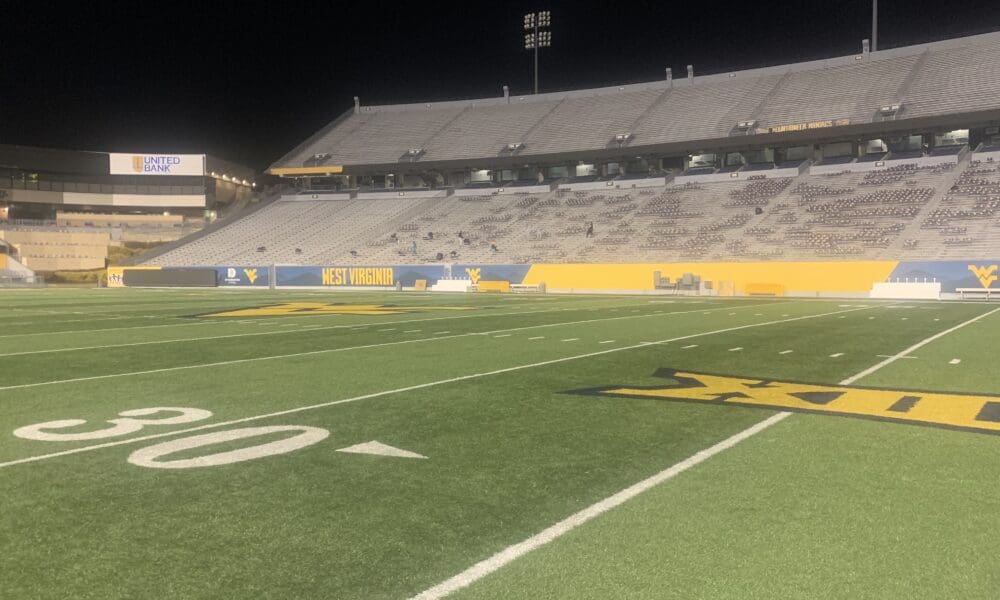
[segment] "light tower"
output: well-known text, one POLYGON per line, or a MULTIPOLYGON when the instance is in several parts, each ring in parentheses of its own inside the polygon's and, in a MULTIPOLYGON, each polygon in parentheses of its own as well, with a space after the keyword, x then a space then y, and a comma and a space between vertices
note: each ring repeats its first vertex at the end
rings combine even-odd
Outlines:
POLYGON ((539 47, 551 47, 551 33, 548 29, 551 25, 551 15, 550 11, 541 11, 537 12, 529 13, 524 16, 523 25, 526 32, 524 35, 524 48, 527 50, 533 50, 534 72, 534 93, 538 95, 538 59, 539 47))

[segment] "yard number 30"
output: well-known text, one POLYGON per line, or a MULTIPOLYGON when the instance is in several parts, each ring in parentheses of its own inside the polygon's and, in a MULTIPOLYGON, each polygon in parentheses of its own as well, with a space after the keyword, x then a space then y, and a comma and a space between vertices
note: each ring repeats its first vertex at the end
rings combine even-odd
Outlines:
MULTIPOLYGON (((132 464, 151 468, 178 469, 218 466, 291 452, 316 443, 326 438, 330 433, 325 429, 303 426, 266 426, 226 430, 176 439, 138 450, 132 453, 127 460, 132 464), (254 446, 184 459, 162 460, 167 456, 179 452, 242 439, 275 434, 282 432, 299 432, 294 436, 254 446)), ((172 407, 155 407, 129 410, 118 413, 118 418, 107 421, 112 426, 93 431, 72 433, 52 431, 85 425, 86 420, 74 419, 58 420, 21 427, 13 432, 15 436, 25 439, 40 441, 65 442, 98 440, 128 435, 138 432, 148 426, 174 425, 195 422, 212 417, 212 412, 203 409, 172 407), (171 412, 180 414, 157 418, 141 418, 171 412)))

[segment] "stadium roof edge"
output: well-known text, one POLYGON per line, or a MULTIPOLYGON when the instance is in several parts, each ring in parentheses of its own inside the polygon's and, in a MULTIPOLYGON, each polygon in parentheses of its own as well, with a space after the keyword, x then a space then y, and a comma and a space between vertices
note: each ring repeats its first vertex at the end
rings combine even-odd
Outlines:
MULTIPOLYGON (((670 86, 664 79, 647 82, 534 94, 519 95, 511 94, 509 100, 501 96, 471 99, 384 105, 361 106, 360 112, 381 112, 410 111, 422 108, 435 109, 501 105, 518 102, 541 102, 612 94, 625 91, 664 90, 670 86)), ((859 53, 810 61, 705 75, 693 77, 692 85, 705 84, 727 80, 733 77, 755 77, 811 70, 818 68, 856 64, 859 53)), ((870 52, 868 60, 881 60, 915 55, 930 50, 982 44, 1000 43, 1000 32, 987 33, 870 52)), ((333 127, 339 119, 354 113, 353 108, 273 164, 278 164, 333 127)), ((674 78, 673 85, 686 85, 687 77, 674 78)))

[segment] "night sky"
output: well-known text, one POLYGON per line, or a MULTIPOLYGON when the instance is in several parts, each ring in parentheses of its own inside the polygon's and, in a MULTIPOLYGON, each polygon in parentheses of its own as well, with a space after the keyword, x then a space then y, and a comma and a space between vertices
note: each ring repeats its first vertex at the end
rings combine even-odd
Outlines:
MULTIPOLYGON (((696 75, 853 53, 870 33, 870 0, 749 2, 725 11, 725 2, 528 2, 496 0, 492 2, 329 2, 298 6, 283 2, 190 2, 186 1, 68 2, 0 0, 0 143, 89 150, 206 153, 262 169, 351 106, 355 94, 367 105, 496 96, 506 82, 514 94, 531 92, 530 54, 522 48, 522 16, 526 11, 550 9, 553 14, 553 48, 542 53, 542 92, 661 79, 665 66, 682 78, 687 63, 694 63, 696 75)), ((879 42, 882 49, 1000 29, 1000 0, 881 0, 879 42)))

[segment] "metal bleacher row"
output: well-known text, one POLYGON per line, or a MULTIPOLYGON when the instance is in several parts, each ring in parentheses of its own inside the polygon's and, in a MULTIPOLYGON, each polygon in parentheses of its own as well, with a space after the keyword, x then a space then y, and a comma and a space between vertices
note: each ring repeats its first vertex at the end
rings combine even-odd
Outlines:
POLYGON ((790 125, 828 120, 862 125, 886 118, 878 113, 881 106, 900 104, 900 117, 908 119, 976 112, 1000 106, 1000 34, 989 34, 806 63, 672 80, 596 89, 473 100, 385 106, 357 106, 275 163, 271 168, 328 165, 396 164, 411 149, 421 150, 414 162, 423 162, 496 157, 509 144, 524 144, 516 150, 518 156, 535 156, 608 148, 618 134, 630 134, 625 144, 631 148, 729 137, 739 122, 754 122, 757 131, 790 125))
POLYGON ((539 194, 490 195, 470 197, 316 200, 290 195, 224 228, 154 259, 151 264, 167 265, 280 264, 415 264, 428 262, 521 263, 544 262, 636 262, 702 260, 763 260, 949 258, 990 254, 1000 241, 1000 171, 995 164, 970 161, 968 153, 958 163, 921 167, 903 164, 876 171, 759 179, 632 189, 585 191, 557 190, 539 194), (595 234, 586 235, 592 222, 595 234))

